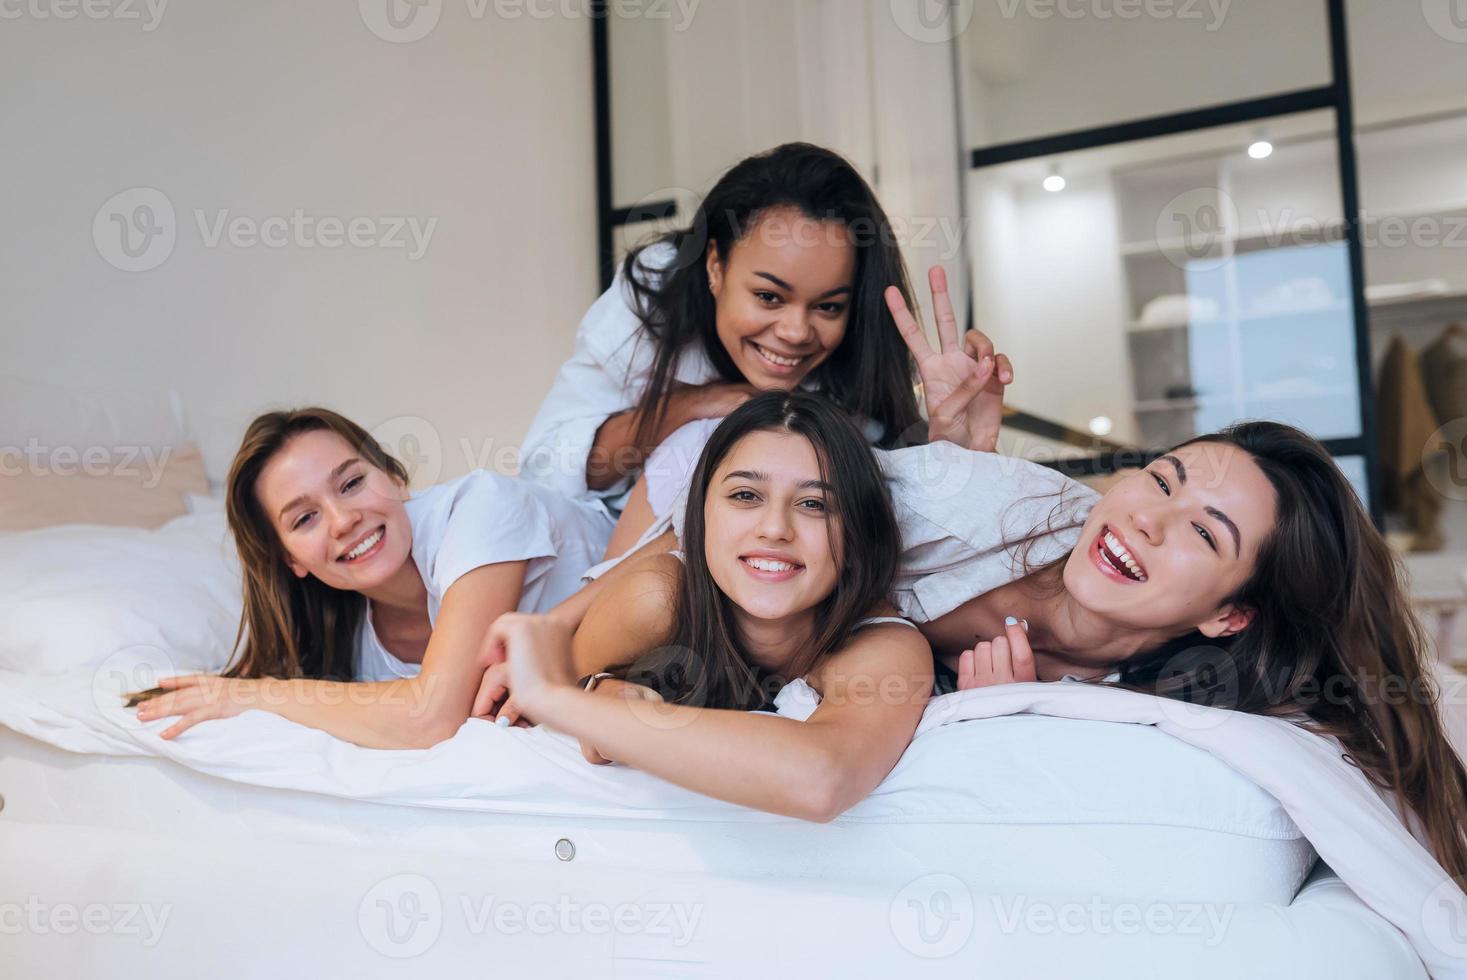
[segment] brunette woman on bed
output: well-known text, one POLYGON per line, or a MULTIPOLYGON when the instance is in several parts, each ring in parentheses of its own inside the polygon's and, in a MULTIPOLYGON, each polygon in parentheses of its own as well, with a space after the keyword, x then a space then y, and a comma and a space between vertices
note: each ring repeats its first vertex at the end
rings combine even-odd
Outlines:
POLYGON ((1252 713, 1293 718, 1315 732, 1336 738, 1347 755, 1376 785, 1393 793, 1420 821, 1437 859, 1460 882, 1467 873, 1467 772, 1446 736, 1423 630, 1411 611, 1402 570, 1338 466, 1318 441, 1291 426, 1270 422, 1249 422, 1189 441, 1115 483, 1090 507, 1073 550, 1016 580, 965 601, 922 626, 942 662, 939 690, 1019 681, 1056 680, 1068 675, 1105 680, 1148 693, 1252 713))
MULTIPOLYGON (((939 657, 939 691, 1020 681, 1078 679, 1112 682, 1153 694, 1290 719, 1337 740, 1351 760, 1418 819, 1439 862, 1454 877, 1467 876, 1467 773, 1445 734, 1423 631, 1411 611, 1400 567, 1347 480, 1321 443, 1290 425, 1254 421, 1191 440, 1111 485, 1103 497, 1068 481, 1050 482, 1060 499, 1021 500, 1036 489, 1038 466, 939 444, 887 453, 882 465, 896 489, 904 551, 895 596, 897 607, 918 621, 939 657), (1027 504, 1030 518, 1047 512, 1059 520, 1025 524, 1010 544, 999 519, 980 529, 965 520, 985 503, 974 495, 1008 497, 997 505, 1027 504), (926 493, 920 483, 921 470, 942 471, 935 459, 972 467, 971 494, 926 493)), ((595 649, 580 649, 576 660, 582 671, 596 670, 595 649)))
MULTIPOLYGON (((643 489, 627 493, 648 454, 686 422, 720 419, 759 390, 818 390, 860 418, 868 440, 883 446, 932 438, 967 439, 948 425, 934 434, 919 413, 912 382, 913 364, 894 325, 884 294, 891 289, 909 303, 911 295, 897 237, 871 187, 838 153, 796 142, 744 159, 719 178, 687 225, 629 253, 613 286, 589 309, 577 332, 575 352, 559 371, 524 440, 522 472, 570 496, 598 500, 616 516, 629 507, 635 512, 614 538, 608 554, 621 554, 652 521, 643 489)), ((960 342, 954 319, 952 355, 918 362, 930 417, 942 418, 941 403, 966 381, 982 392, 970 409, 993 420, 1013 368, 980 331, 969 331, 960 342)), ((929 275, 935 305, 948 301, 944 272, 935 267, 929 275)), ((973 432, 980 442, 997 432, 973 432)))
POLYGON ((899 550, 899 533, 883 477, 862 434, 847 414, 826 400, 804 393, 769 392, 745 402, 721 423, 699 462, 687 511, 685 551, 639 558, 598 595, 574 636, 561 621, 543 616, 504 615, 491 628, 490 642, 507 650, 515 702, 535 720, 578 737, 589 760, 624 762, 709 796, 762 810, 813 820, 829 820, 869 793, 890 771, 915 732, 931 686, 933 657, 926 641, 910 622, 884 614, 899 550), (615 666, 589 690, 578 681, 577 660, 615 666))
POLYGON ((448 738, 464 723, 488 667, 484 638, 489 625, 504 611, 546 611, 579 588, 581 575, 604 549, 612 522, 598 506, 568 499, 535 484, 482 470, 410 496, 406 471, 362 427, 327 409, 308 408, 262 415, 251 423, 228 475, 227 512, 244 577, 244 611, 233 663, 223 676, 191 675, 163 680, 164 693, 142 702, 137 716, 144 720, 183 715, 161 735, 172 739, 201 721, 261 708, 369 748, 425 748, 448 738))

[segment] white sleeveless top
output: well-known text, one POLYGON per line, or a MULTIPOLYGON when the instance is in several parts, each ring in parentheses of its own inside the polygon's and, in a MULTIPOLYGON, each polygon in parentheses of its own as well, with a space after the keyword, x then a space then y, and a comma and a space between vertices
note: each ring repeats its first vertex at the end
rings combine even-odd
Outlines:
MULTIPOLYGON (((821 695, 803 678, 797 678, 784 686, 776 695, 774 700, 775 714, 804 722, 811 716, 821 703, 821 695)), ((873 625, 889 623, 904 625, 915 629, 919 627, 905 618, 893 616, 864 617, 855 624, 853 631, 873 625)))

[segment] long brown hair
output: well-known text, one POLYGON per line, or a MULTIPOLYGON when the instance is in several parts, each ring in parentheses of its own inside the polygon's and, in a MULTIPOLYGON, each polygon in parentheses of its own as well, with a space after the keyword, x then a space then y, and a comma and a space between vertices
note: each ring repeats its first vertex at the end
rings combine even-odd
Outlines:
POLYGON ((703 199, 690 224, 631 252, 623 262, 623 274, 646 338, 656 346, 648 383, 638 403, 637 443, 645 445, 662 422, 680 354, 699 346, 724 382, 745 381, 717 335, 715 302, 711 294, 705 256, 710 243, 724 262, 764 214, 779 208, 793 208, 809 219, 842 223, 857 250, 846 335, 825 363, 814 370, 825 394, 849 411, 883 425, 882 446, 925 432, 913 389, 912 361, 883 297, 886 287, 895 285, 913 306, 905 265, 889 220, 871 188, 849 162, 831 150, 806 143, 789 143, 747 158, 726 172, 703 199), (677 255, 666 269, 642 263, 647 247, 669 243, 677 255))
POLYGON ((1225 444, 1247 453, 1266 475, 1277 494, 1277 523, 1259 550, 1253 575, 1226 603, 1255 611, 1249 626, 1230 637, 1210 640, 1196 631, 1123 663, 1120 683, 1158 695, 1263 715, 1304 716, 1306 727, 1339 740, 1348 758, 1377 786, 1393 793, 1417 818, 1436 857, 1451 876, 1467 876, 1467 772, 1446 735, 1423 631, 1410 607, 1401 564, 1370 519, 1349 482, 1321 443, 1294 427, 1256 420, 1188 441, 1225 444))
POLYGON ((746 401, 717 427, 703 451, 689 486, 683 541, 687 556, 673 605, 674 633, 668 644, 613 672, 660 691, 666 700, 699 706, 753 710, 766 706, 783 683, 804 675, 845 641, 859 619, 886 598, 892 586, 900 552, 900 532, 884 477, 866 440, 847 413, 822 397, 805 393, 767 392, 746 401), (833 489, 826 501, 831 518, 832 552, 842 557, 834 591, 816 607, 814 636, 800 658, 787 669, 788 676, 774 676, 757 668, 744 651, 731 602, 715 582, 706 560, 704 503, 716 469, 744 437, 763 430, 798 434, 810 442, 819 461, 821 479, 833 489))
POLYGON ((303 677, 351 680, 354 644, 367 601, 359 593, 331 588, 312 576, 298 577, 291 573, 278 531, 259 503, 254 487, 263 468, 294 436, 311 431, 330 431, 342 437, 362 459, 405 485, 408 481, 406 469, 361 426, 326 408, 311 407, 262 414, 250 423, 229 471, 226 490, 226 513, 240 558, 243 576, 244 612, 236 638, 234 662, 223 674, 229 677, 303 677))

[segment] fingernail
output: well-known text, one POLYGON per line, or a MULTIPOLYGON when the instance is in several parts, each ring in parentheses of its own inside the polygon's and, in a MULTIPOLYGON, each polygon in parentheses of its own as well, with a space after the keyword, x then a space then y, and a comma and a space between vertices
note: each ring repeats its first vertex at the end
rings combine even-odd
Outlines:
POLYGON ((1019 620, 1012 616, 1008 616, 1005 620, 1005 626, 1011 626, 1018 625, 1019 620))
POLYGON ((509 716, 500 714, 496 719, 495 723, 497 726, 502 728, 511 726, 509 716))
POLYGON ((1022 619, 1021 622, 1025 631, 1027 632, 1029 628, 1029 625, 1026 619, 1022 619))

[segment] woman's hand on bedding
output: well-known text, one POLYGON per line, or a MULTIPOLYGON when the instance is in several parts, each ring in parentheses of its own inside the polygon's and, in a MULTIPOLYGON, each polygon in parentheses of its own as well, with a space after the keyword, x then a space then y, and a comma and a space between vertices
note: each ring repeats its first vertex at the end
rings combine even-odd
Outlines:
POLYGON ((994 452, 1002 422, 1004 389, 1013 379, 1013 367, 1007 355, 996 354, 991 340, 979 330, 969 330, 959 339, 957 321, 948 291, 945 270, 935 265, 928 272, 940 349, 934 352, 920 324, 909 309, 899 287, 889 286, 885 294, 888 307, 917 365, 928 413, 930 441, 948 441, 972 450, 994 452))
POLYGON ((1017 621, 1005 624, 1005 635, 976 644, 974 648, 963 651, 958 658, 957 687, 959 691, 1010 683, 1037 681, 1037 675, 1033 652, 1027 639, 1027 630, 1017 621))
POLYGON ((509 664, 501 661, 488 667, 483 676, 470 713, 472 717, 484 718, 505 726, 531 727, 534 723, 522 713, 510 692, 509 681, 509 664))
POLYGON ((180 720, 161 733, 162 738, 170 740, 202 721, 232 717, 258 706, 259 682, 251 679, 222 677, 208 674, 192 674, 161 679, 158 685, 166 691, 139 704, 136 715, 141 722, 181 715, 180 720))
POLYGON ((545 615, 506 613, 497 618, 489 631, 489 641, 504 654, 509 671, 508 681, 518 708, 538 719, 547 720, 551 712, 545 710, 546 703, 558 689, 576 689, 577 683, 571 656, 572 632, 560 618, 545 615))

